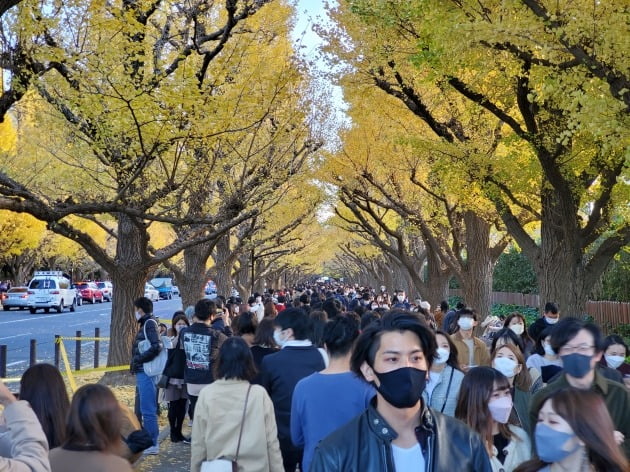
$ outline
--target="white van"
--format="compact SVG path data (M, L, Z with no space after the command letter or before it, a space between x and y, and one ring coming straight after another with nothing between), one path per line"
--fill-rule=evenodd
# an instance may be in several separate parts
M52 307L60 314L67 306L73 313L76 308L76 293L75 289L71 288L71 282L69 277L61 271L35 271L34 276L28 286L28 306L31 314L35 314L38 309L43 309L45 313L49 313Z

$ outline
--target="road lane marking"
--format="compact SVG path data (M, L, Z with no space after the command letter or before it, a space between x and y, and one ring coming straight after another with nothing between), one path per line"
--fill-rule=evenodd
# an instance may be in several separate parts
M29 336L29 334L19 334L21 335L17 335L5 337L0 338L0 340L9 339L20 337Z

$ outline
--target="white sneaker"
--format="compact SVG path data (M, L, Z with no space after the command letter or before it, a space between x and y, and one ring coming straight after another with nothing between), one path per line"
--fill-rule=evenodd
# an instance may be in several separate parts
M158 455L159 453L159 446L156 445L148 448L144 450L143 454L148 455Z

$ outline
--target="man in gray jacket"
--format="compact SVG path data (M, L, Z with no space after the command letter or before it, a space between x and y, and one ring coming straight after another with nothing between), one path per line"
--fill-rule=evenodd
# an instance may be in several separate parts
M18 401L5 385L0 380L0 403L4 408L3 416L0 423L7 423L0 427L4 430L1 434L9 435L9 441L11 445L11 457L0 456L0 470L4 472L51 472L48 456L48 442L37 416L26 401Z
M364 330L358 339L351 361L351 369L358 375L375 386L378 395L367 410L320 442L316 450L309 472L361 472L369 470L405 472L418 471L436 472L447 471L492 472L487 452L479 436L460 421L441 414L426 406L421 397L436 350L435 336L417 315L401 310L393 310Z

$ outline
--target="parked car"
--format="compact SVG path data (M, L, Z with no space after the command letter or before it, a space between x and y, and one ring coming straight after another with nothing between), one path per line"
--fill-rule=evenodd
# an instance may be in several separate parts
M77 292L72 288L69 276L60 271L35 271L34 276L28 286L28 297L27 302L30 313L33 314L39 309L43 309L45 313L49 313L50 309L53 308L60 314L67 306L71 311L75 311Z
M158 290L151 284L146 282L145 287L145 291L144 296L152 301L156 301L155 302L159 301L160 297Z
M159 278L154 278L150 280L150 284L157 289L159 293L159 297L162 299L172 299L173 294L172 289L172 278L161 277Z
M107 281L102 281L104 282L98 282L96 283L99 289L103 292L103 296L106 301L110 302L112 301L113 291L113 287L111 282Z
M178 287L178 286L173 285L172 288L172 292L174 296L180 296L180 291Z
M4 299L2 303L4 311L8 311L12 308L17 308L20 310L26 309L28 306L28 287L23 287L14 287L8 290L6 299Z
M81 296L84 301L88 301L93 304L97 302L103 303L104 297L102 290L99 288L95 282L77 282L77 289Z

